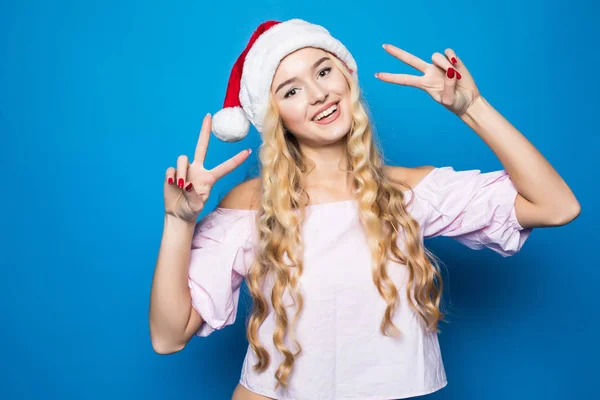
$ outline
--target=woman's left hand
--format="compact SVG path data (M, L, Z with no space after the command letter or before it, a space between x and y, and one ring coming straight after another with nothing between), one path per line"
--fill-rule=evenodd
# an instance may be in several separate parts
M405 51L392 45L386 44L383 48L393 56L422 72L425 75L419 76L405 74L379 73L374 75L379 79L386 82L415 87L426 91L432 98L460 117L480 95L479 91L472 77L466 67L452 49L445 49L445 56L438 52L432 54L432 65Z

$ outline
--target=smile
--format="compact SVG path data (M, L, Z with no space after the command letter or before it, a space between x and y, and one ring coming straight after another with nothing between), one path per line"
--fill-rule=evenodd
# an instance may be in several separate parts
M340 110L339 103L337 103L317 115L312 121L320 125L325 125L330 123L334 121L338 118L340 114Z

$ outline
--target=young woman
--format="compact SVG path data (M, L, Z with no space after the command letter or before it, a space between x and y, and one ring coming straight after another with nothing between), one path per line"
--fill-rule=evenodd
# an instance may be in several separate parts
M451 236L473 249L489 248L506 257L518 252L534 227L562 226L577 217L580 205L567 185L537 149L483 98L463 62L451 49L432 55L432 65L392 45L384 47L391 54L424 74L420 76L381 73L376 76L386 82L420 88L464 121L489 145L506 169L482 174L479 170L456 171L451 167L406 167L385 165L374 139L367 111L360 94L356 64L348 50L323 27L299 20L262 23L233 67L223 110L204 119L192 163L184 154L165 172L165 225L151 293L150 324L153 348L162 355L182 350L194 335L205 336L235 322L241 283L245 279L254 303L247 325L248 349L233 399L400 399L434 392L447 384L437 336L443 283L435 257L423 245L424 237ZM196 224L215 182L245 161L251 151L244 151L209 171L203 165L211 130L223 141L241 140L247 133L251 121L264 139L259 152L261 176L238 185L226 195L217 207Z

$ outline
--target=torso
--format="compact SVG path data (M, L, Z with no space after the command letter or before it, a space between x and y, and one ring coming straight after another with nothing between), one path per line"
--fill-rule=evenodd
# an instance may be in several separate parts
M390 177L408 184L412 187L416 185L433 167L426 166L413 168L390 166L386 166L388 172ZM324 203L350 199L351 194L326 190L313 190L307 190L311 197L312 202L317 203ZM232 395L231 400L274 400L273 398L267 397L253 392L238 383ZM259 178L255 178L249 181L245 183L252 186L256 192L252 206L258 207L258 201L256 201L260 196L260 185ZM406 188L399 187L402 191Z

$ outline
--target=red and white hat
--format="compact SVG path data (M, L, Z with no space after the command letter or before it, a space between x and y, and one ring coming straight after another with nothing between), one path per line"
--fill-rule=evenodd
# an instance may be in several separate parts
M345 46L338 40L331 36L326 28L298 19L293 19L283 22L271 21L263 22L253 34L247 46L235 63L231 72L223 108L214 114L212 124L213 133L222 141L235 142L244 138L248 134L250 122L254 125L258 131L262 133L264 119L268 105L269 93L275 72L281 60L294 51L307 47L313 47L325 50L333 54L345 64L354 78L358 79L356 62Z

